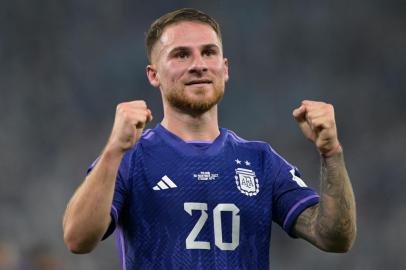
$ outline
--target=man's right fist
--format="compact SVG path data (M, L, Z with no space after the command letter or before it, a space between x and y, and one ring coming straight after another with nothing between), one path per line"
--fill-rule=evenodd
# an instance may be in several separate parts
M145 127L147 123L151 121L153 117L151 112L148 108L145 101L141 100L134 101L121 103L117 105L114 123L112 131L107 145L110 150L124 152L128 150L134 146L141 136L142 132Z

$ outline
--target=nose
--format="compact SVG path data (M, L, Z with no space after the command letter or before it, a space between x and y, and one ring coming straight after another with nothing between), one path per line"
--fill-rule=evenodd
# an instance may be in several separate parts
M205 72L207 72L208 68L206 63L201 54L199 53L195 53L197 54L193 55L193 60L189 68L189 73L193 73L199 75L200 75Z

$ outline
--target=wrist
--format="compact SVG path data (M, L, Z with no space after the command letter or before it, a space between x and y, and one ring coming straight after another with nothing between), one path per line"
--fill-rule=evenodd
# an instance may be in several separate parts
M123 155L124 155L126 151L121 147L111 143L110 143L106 145L102 153L102 156L104 156L107 158L119 158L121 159Z
M322 151L321 155L324 158L329 158L343 153L343 150L341 144L338 142L337 146L336 146L328 151L323 153Z

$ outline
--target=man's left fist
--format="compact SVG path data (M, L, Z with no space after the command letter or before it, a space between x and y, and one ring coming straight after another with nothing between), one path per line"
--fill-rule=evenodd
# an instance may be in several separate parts
M300 107L296 108L292 113L304 135L315 144L321 154L325 157L329 157L342 151L341 146L338 140L334 111L334 107L330 104L322 102L314 101L304 100Z

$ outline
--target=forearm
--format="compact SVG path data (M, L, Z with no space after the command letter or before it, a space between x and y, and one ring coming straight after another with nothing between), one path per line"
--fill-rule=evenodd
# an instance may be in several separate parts
M346 252L351 248L356 236L356 210L354 196L349 178L346 170L342 152L328 158L322 157L321 168L321 184L320 201L318 204L308 208L301 213L297 219L294 228L294 234L308 241L320 249L331 252Z
M314 143L321 155L321 180L320 201L317 205L310 207L302 212L299 216L294 227L294 232L297 236L302 237L321 249L334 252L344 252L350 249L356 237L356 212L354 196L350 180L345 166L342 148L338 140L333 105L322 102L310 101L302 101L301 106L293 111L293 115L298 123L304 135Z
M77 190L69 202L63 219L64 241L71 251L75 253L86 253L91 251L101 239L108 227L111 221L110 213L114 192L115 184L118 168L122 158L122 154L110 151L104 151L94 168Z
M345 165L342 151L341 151L330 157L321 157L321 176L320 201L315 222L315 234L317 240L325 250L340 252L347 251L351 248L356 236L356 209L354 195L349 177Z

